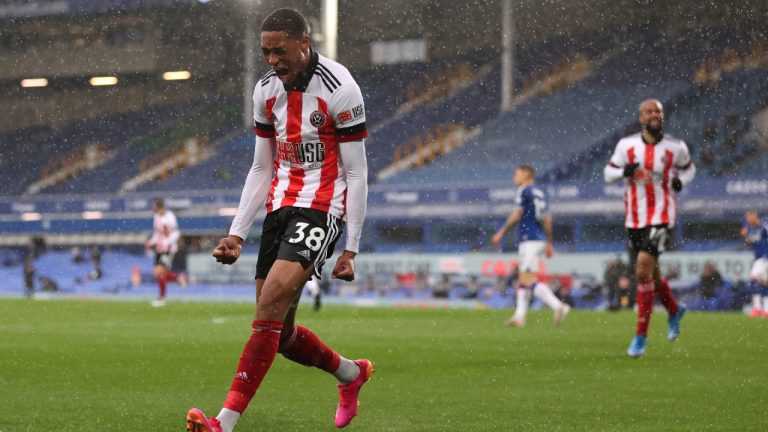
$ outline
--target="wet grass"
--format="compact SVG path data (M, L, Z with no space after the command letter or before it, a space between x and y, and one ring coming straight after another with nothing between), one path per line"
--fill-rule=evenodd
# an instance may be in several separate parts
M632 334L634 318L630 313L573 312L564 327L553 328L549 312L534 312L524 330L500 325L510 311L470 310L415 310L328 308L317 314L304 307L299 314L301 323L312 328L328 343L349 358L368 357L377 363L373 380L363 389L360 415L347 430L370 431L641 431L768 430L765 408L768 404L768 320L751 320L740 314L688 314L684 321L681 341L669 344L665 338L666 319L656 313L652 322L647 356L640 360L629 359L624 353ZM144 303L130 302L0 300L0 431L111 431L116 430L183 431L186 409L195 405L213 414L220 409L250 327L252 304L172 304L157 310ZM278 358L238 427L238 431L334 431L332 420L337 398L334 380L329 375Z

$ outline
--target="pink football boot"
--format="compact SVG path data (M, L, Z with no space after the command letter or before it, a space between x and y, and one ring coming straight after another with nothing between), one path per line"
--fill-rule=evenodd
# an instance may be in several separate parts
M373 365L369 360L363 359L355 361L360 370L360 375L347 385L338 385L340 399L337 408L335 418L335 427L342 428L347 426L357 414L359 404L358 395L361 388L370 378L374 370Z
M215 417L207 418L201 410L196 408L192 408L188 412L186 419L186 430L189 432L222 432L222 430L219 422Z

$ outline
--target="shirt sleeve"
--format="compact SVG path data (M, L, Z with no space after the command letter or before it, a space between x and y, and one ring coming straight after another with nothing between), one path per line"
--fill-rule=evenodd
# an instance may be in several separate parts
M624 166L627 164L626 155L622 148L621 142L618 143L615 150L604 170L604 178L606 182L614 182L623 178Z
M255 134L259 137L264 138L273 138L275 130L273 121L270 117L266 105L265 98L261 83L257 81L253 96L253 113L254 121L253 125Z
M366 124L365 109L362 94L358 85L354 82L350 82L339 87L333 94L330 106L330 113L333 117L336 125L336 133L338 142L360 141L368 136Z
M347 188L346 203L346 211L347 233L345 250L357 253L359 249L359 244L366 212L368 188L367 181L367 162L364 141L351 141L340 147L340 155L345 168Z
M524 206L525 194L525 189L523 188L518 188L516 192L515 199L515 203L516 209L521 210L523 210Z
M157 244L159 237L160 233L158 232L157 225L157 216L153 214L153 229L152 234L149 240L149 242L153 247Z
M677 175L681 182L685 185L689 184L695 176L696 172L696 167L690 155L687 145L682 141L680 148L678 151L675 163L675 167L677 171Z
M169 212L168 222L169 226L169 234L167 240L168 244L167 247L171 248L171 245L176 244L180 238L180 231L178 225L177 219L174 214Z
M533 197L534 203L533 203L536 210L536 215L542 216L549 213L549 209L548 202L549 202L547 194L541 189L536 189L535 193L535 197Z
M274 137L264 138L257 136L255 140L254 156L252 165L249 171L242 191L239 205L228 234L246 239L257 214L265 202L274 176L275 142Z

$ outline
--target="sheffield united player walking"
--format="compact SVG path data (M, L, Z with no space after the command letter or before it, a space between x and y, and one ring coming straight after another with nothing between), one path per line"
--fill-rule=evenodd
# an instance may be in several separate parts
M159 307L165 306L166 300L167 283L170 281L177 281L181 283L182 287L186 287L186 275L183 274L179 275L172 271L172 265L174 257L178 249L178 242L180 238L180 233L176 217L173 212L165 208L164 200L160 199L155 199L153 205L153 225L154 229L153 234L145 243L145 247L154 249L155 255L153 273L157 283L159 293L158 298L152 302L152 306Z
M683 306L677 304L666 279L661 278L657 260L670 240L670 231L675 224L677 216L677 200L675 194L692 180L696 171L687 147L683 141L663 134L663 106L658 100L651 99L641 102L639 117L642 132L621 139L604 171L605 180L609 183L623 179L625 186L624 198L626 211L625 224L628 234L628 252L636 270L638 317L636 334L626 352L632 357L640 357L645 353L647 332L655 294L668 311L668 340L673 341L679 337L681 320L685 311Z
M369 360L348 360L327 346L309 329L295 325L294 320L302 288L313 274L319 275L326 259L331 256L346 219L347 235L346 245L333 270L333 276L343 280L354 280L354 263L366 210L367 188L367 166L364 143L367 133L361 91L346 68L312 51L304 17L292 9L277 9L261 23L261 48L271 70L257 82L253 96L256 139L254 161L246 179L238 210L227 237L221 239L213 254L217 261L232 265L240 255L242 244L260 208L266 203L267 216L264 221L256 272L256 312L250 337L244 348L229 392L218 416L209 419L196 407L187 413L187 431L231 431L251 400L278 352L288 359L303 365L316 367L337 377L340 398L335 417L336 427L345 427L357 413L359 391L374 370Z

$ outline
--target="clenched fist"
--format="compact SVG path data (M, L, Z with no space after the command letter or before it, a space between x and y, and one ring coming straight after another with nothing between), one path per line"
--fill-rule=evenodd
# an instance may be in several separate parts
M332 277L340 279L346 281L353 281L355 277L354 272L354 260L356 253L345 250L338 259L332 273Z
M241 251L241 247L243 240L238 237L230 235L230 236L220 239L218 244L214 249L212 254L216 259L216 261L225 264L233 264L239 258Z

